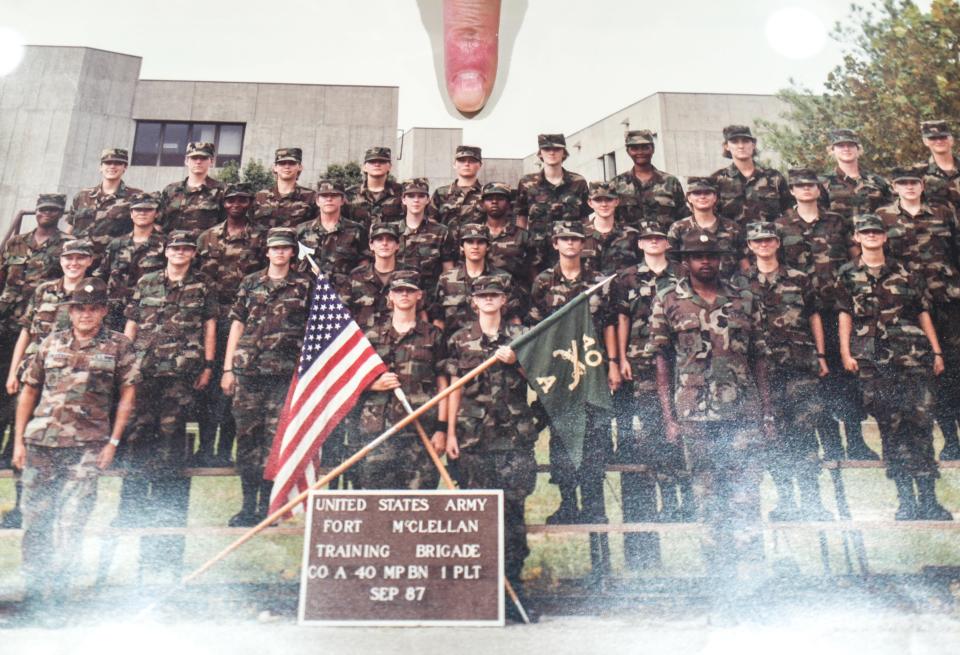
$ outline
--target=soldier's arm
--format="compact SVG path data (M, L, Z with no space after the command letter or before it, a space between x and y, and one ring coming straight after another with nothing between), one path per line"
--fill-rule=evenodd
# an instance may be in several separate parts
M123 333L131 342L135 341L138 331L138 324L132 320L127 319L123 332Z
M617 325L610 324L604 326L604 332L603 337L608 359L608 385L613 392L617 391L622 383L622 377L620 371L620 366L618 353L619 351L617 335Z
M13 467L20 470L24 468L26 457L24 438L25 428L32 415L40 396L40 388L31 384L25 384L18 397L15 418L14 449L12 461Z
M112 443L120 441L133 409L135 401L136 386L131 384L125 384L120 386L119 398L109 441L103 448L98 456L97 467L102 470L108 468L112 462L117 448Z
M21 330L13 350L8 375L6 382L6 390L11 395L16 394L20 386L17 376L17 372L21 361L30 341L29 331L25 326Z
M233 371L233 365L235 356L239 341L244 332L245 326L243 322L234 319L231 324L225 351L223 369L223 375L221 381L221 388L226 395L233 395L236 383L235 375Z
M212 376L212 363L214 362L216 354L216 318L209 318L203 323L204 331L204 366L194 385L194 389L199 390L205 388L209 383Z
M809 322L815 345L818 361L818 368L820 377L826 376L829 371L826 360L825 351L825 338L821 313L815 312L809 316Z
M850 340L853 324L852 317L848 312L841 311L838 316L839 347L842 361L845 369L849 372L854 373L858 371L858 365L857 360L852 357L850 349Z
M934 357L933 370L935 375L940 375L944 369L944 360L938 336L929 311L921 311L918 316L919 324L931 346Z
M620 361L620 371L624 379L628 380L632 380L632 370L626 356L626 352L629 338L630 321L630 317L619 312L617 316L616 335L618 356Z

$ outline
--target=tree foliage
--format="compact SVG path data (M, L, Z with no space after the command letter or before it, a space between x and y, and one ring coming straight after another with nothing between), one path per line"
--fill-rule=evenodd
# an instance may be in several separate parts
M353 161L345 164L333 164L329 165L321 177L326 179L330 179L341 183L345 189L353 185L360 184L363 180L363 174L359 165Z
M258 160L250 160L241 172L238 162L231 161L218 170L216 177L223 183L232 183L242 181L251 184L255 192L264 189L273 187L275 181L273 173Z
M952 123L960 118L960 5L954 0L932 0L930 11L924 12L912 0L882 0L870 6L852 5L849 19L835 27L832 37L844 45L843 62L829 73L824 85L825 92L817 94L790 81L791 87L777 94L789 107L782 116L788 124L760 121L767 134L764 140L779 153L786 164L829 168L833 163L828 151L828 131L835 128L851 128L859 133L864 151L862 159L863 164L881 173L896 165L926 160L927 152L920 139L919 124L922 120L945 119Z

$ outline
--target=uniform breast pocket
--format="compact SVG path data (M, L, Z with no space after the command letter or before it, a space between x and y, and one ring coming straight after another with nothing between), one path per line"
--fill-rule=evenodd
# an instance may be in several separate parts
M296 297L286 298L281 301L281 310L287 325L298 326L303 326L306 322L306 304L303 298Z
M750 344L751 320L746 316L737 314L729 317L728 324L727 346L731 352L742 354L747 354Z
M706 357L707 352L701 335L700 322L696 317L684 317L677 322L674 329L676 336L677 351L685 357Z
M52 388L56 388L61 381L66 372L69 363L68 354L52 352L47 354L43 364L46 386Z
M116 366L116 359L112 356L94 356L88 363L89 376L88 387L90 390L99 393L110 394L112 391ZM91 412L97 408L89 408Z

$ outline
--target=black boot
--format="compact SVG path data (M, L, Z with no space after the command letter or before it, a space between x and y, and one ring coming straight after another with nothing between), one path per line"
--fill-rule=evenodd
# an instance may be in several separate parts
M589 537L591 564L591 572L588 578L588 584L602 584L608 576L610 572L610 559L608 535L605 533L590 533Z
M949 461L960 460L960 440L958 437L957 425L953 416L949 416L941 420L938 416L938 424L944 437L944 446L939 455L940 461Z
M915 477L918 496L918 500L917 515L920 520L939 521L952 521L953 517L951 513L942 506L938 501L936 497L934 477Z
M909 475L901 474L894 478L898 497L899 505L894 518L899 521L919 520L917 503L914 491L913 480Z
M258 522L261 521L267 517L269 513L270 499L273 486L273 481L264 480L260 480L259 487L259 496L257 508L257 518Z
M589 476L591 479L584 480L581 484L581 492L582 510L579 518L581 523L596 524L604 524L609 522L605 512L604 481L602 473L598 476Z
M0 522L0 528L7 529L18 529L22 527L21 501L23 488L22 480L18 479L15 483L16 500L14 508L5 514Z
M768 515L769 520L773 522L779 522L794 521L799 519L799 510L796 503L795 492L792 478L786 476L782 473L778 471L772 473L778 496L775 508L770 511Z
M803 519L809 521L830 521L834 520L833 514L823 506L819 484L819 477L815 471L811 471L797 475L797 481L800 493L800 514Z
M845 421L845 427L847 447L847 456L849 460L868 461L877 461L881 458L871 449L866 444L863 437L861 421L852 419Z
M825 460L840 460L844 459L842 440L839 428L839 423L833 417L826 413L824 413L818 422L818 429Z
M546 525L571 524L579 522L579 511L577 503L576 488L574 484L563 483L559 485L561 497L561 503L557 510L545 519Z
M257 518L257 497L260 486L260 479L256 474L244 473L240 476L243 499L241 511L233 516L228 522L228 527L251 527L255 525L259 522Z

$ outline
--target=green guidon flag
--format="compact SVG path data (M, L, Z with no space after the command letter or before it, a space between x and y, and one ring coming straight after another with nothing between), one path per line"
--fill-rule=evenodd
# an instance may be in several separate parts
M589 307L588 295L604 284L606 280L572 299L560 309L525 334L515 339L511 345L526 373L528 382L538 396L551 420L551 429L559 435L575 465L579 467L582 460L584 435L586 430L586 404L609 410L611 402L603 356L603 345L595 330Z

